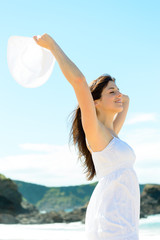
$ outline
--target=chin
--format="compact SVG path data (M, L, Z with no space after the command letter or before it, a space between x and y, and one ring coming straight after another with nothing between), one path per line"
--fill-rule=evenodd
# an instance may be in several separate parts
M118 113L123 111L123 106L118 108L116 110L117 114Z

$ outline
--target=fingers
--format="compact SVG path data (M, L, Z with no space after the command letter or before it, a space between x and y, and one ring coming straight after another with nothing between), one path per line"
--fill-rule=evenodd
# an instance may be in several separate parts
M42 37L40 35L36 36L33 36L33 38L36 42Z
M45 48L50 49L51 47L51 41L52 41L51 37L47 34L46 33L41 36L39 35L37 36L33 36L34 41L40 46Z
M33 38L37 43L37 36L33 36Z

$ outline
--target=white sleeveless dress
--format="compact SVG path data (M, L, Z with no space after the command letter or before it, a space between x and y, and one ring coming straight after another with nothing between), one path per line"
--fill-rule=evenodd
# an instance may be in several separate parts
M140 192L138 180L137 176L133 167L136 157L133 149L125 142L118 138L113 136L113 138L107 146L103 151L93 152L91 148L90 149L96 172L98 182L93 192L86 210L85 225L85 230L86 236L88 240L138 240L139 238L140 197ZM88 143L86 138L86 144L90 147Z

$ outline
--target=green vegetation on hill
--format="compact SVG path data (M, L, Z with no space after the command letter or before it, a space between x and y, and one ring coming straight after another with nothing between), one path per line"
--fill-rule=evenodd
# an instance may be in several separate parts
M36 205L40 210L46 209L48 211L55 210L53 211L67 210L83 206L88 202L93 191L96 185L96 183L93 184L76 186L62 187L52 188L46 192L46 193L44 196Z
M0 223L14 223L31 224L35 223L38 224L42 223L63 222L69 222L83 220L85 219L85 213L88 202L93 191L97 183L96 182L92 184L76 186L60 187L47 187L36 184L24 183L26 182L18 181L13 182L10 178L6 178L4 175L0 174L0 213L1 217L0 219ZM149 216L147 215L160 214L160 184L144 184L140 185L141 199L141 205L140 218ZM40 213L34 205L28 203L27 199L31 199L39 208L39 210L50 212L45 214ZM3 214L8 214L6 219ZM66 213L62 212L62 210L70 212ZM22 194L19 191L21 189ZM55 213L56 210L59 213ZM26 198L23 196L24 193ZM79 207L79 209L75 209Z
M14 181L18 186L19 191L27 201L35 205L39 210L44 211L58 211L63 210L68 211L78 207L85 206L83 205L87 204L94 189L97 183L97 182L91 184L75 186L59 187L48 187L36 184L33 184L20 181ZM143 185L140 185L140 191L142 194L145 184L141 184Z
M7 178L2 174L0 174L0 180L6 180Z
M27 199L27 201L33 204L36 204L39 200L43 198L43 197L50 188L51 187L48 187L41 185L29 183L21 181L14 180L15 183L17 184L19 192L22 194L25 199Z
M19 192L22 194L27 201L35 205L39 210L52 211L67 210L83 206L88 202L91 195L97 183L90 184L86 185L75 186L61 187L48 187L36 184L28 183L20 181L13 181L17 184Z

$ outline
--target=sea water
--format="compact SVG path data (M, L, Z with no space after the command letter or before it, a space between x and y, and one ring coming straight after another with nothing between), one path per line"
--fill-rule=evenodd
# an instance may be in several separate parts
M0 224L0 240L76 240L86 240L84 231L85 227L85 225L80 222L75 222L71 223L57 223L51 224L33 225L29 225L13 224L9 225L5 224ZM147 217L149 218L144 218L140 219L139 232L139 240L160 240L160 214L156 215L154 215Z

